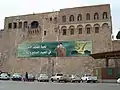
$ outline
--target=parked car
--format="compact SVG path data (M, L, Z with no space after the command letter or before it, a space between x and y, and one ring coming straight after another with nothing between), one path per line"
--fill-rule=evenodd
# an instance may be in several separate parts
M25 75L23 78L24 81L35 81L35 76L32 74L28 74L28 79L26 79Z
M118 78L117 80L117 84L118 82L120 85L120 78Z
M81 77L77 75L71 75L70 79L71 77L71 82L76 82L80 83L81 81Z
M6 73L1 73L0 76L0 80L9 80L10 78L10 76Z
M22 75L19 73L14 73L11 78L13 81L22 81Z
M81 77L81 81L83 82L87 82L87 83L91 82L96 83L98 80L96 76L93 76L89 74L85 74L85 75Z
M40 74L40 75L37 80L40 82L49 82L49 76L46 74Z
M58 73L56 74L55 75L51 77L51 81L53 82L56 81L60 82L59 81L63 76L63 74Z
M62 82L66 82L64 83L69 82L70 82L70 78L69 75L65 74L56 74L56 75L51 77L51 81L54 82L52 81Z

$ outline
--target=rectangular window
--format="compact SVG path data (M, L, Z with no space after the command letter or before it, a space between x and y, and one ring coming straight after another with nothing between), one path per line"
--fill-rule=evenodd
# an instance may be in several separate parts
M28 22L26 20L24 23L24 28L27 28L28 24Z
M87 28L87 34L90 34L90 28Z
M54 23L57 23L57 17L54 18Z
M8 23L8 29L12 29L12 23Z
M79 28L79 34L82 34L82 28Z
M95 27L95 33L99 33L99 27Z
M17 27L17 23L15 21L13 24L13 28L16 29Z
M19 26L17 27L22 28L22 22L19 22Z
M73 35L74 35L74 29L71 29L70 34Z
M47 31L44 31L44 35L45 37L47 33L45 32Z
M50 21L52 21L52 17L51 16Z
M66 16L62 16L62 22L66 22Z

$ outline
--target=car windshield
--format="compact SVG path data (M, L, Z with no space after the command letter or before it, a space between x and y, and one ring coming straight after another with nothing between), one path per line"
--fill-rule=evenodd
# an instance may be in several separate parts
M20 76L22 74L18 73L14 73L13 75L19 75Z
M63 74L57 74L57 76L63 76Z
M32 77L33 75L32 74L28 74L28 76Z
M5 73L2 73L0 76L7 76L9 74Z
M45 74L40 74L40 76L48 76Z

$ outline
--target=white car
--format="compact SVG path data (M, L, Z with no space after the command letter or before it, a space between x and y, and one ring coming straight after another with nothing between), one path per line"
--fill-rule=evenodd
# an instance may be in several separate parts
M40 82L49 82L49 76L46 74L40 74L37 80Z
M117 80L117 84L118 82L120 85L120 78L118 78Z
M0 76L0 80L9 80L10 78L10 76L6 73L2 73Z
M89 74L85 74L85 75L81 77L81 81L83 82L87 82L87 83L91 82L96 83L98 80L96 76L93 76Z
M68 74L57 74L59 73L55 74L55 76L52 76L51 79L52 82L56 81L59 82L66 82L64 83L68 82L72 81L71 80Z

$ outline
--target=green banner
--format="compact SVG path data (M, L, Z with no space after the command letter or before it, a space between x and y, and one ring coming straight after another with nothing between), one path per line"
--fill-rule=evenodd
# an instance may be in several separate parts
M92 41L82 41L76 40L78 41L68 41L52 42L39 42L29 43L25 43L18 45L17 56L19 58L37 57L67 57L76 56L80 56L82 55L87 56L92 53Z

